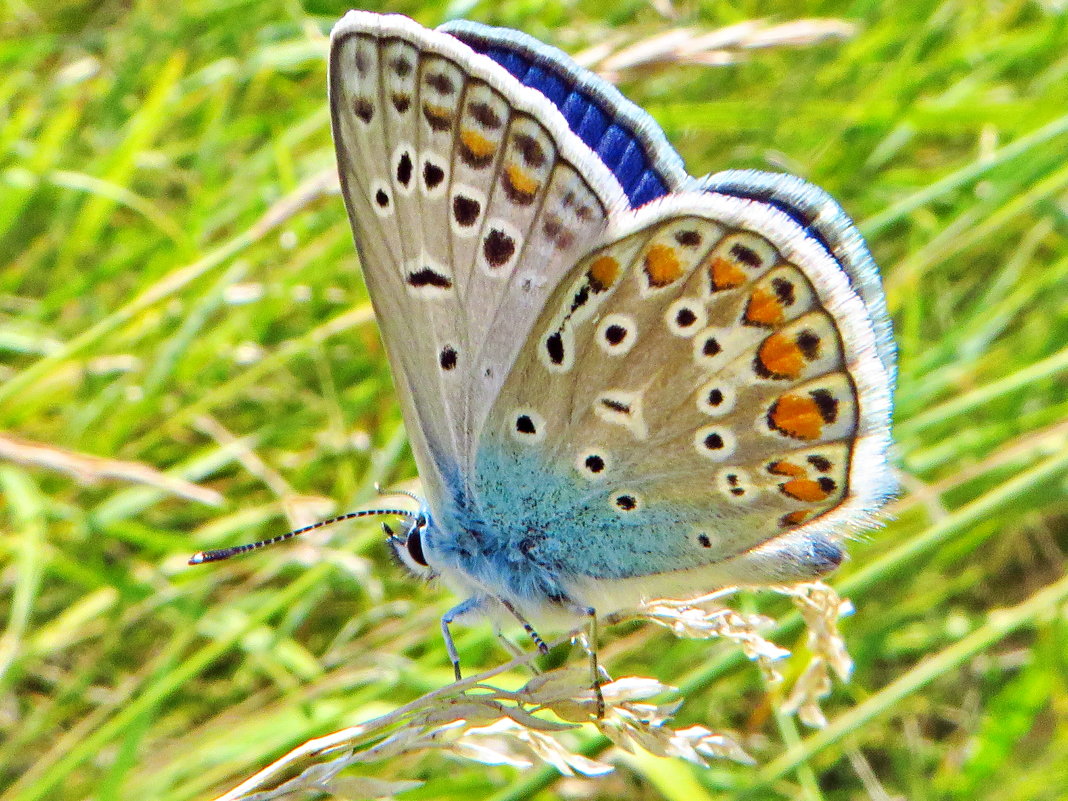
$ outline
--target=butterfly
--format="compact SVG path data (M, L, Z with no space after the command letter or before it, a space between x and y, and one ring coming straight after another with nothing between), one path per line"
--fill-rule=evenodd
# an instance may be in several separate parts
M847 537L870 526L894 488L887 457L896 351L877 269L858 231L833 198L797 177L738 169L694 179L653 118L563 53L522 33L460 20L430 31L404 16L352 11L333 29L329 65L330 110L342 189L360 261L387 351L425 498L389 540L410 568L443 579L463 600L441 618L450 660L461 675L449 625L464 618L515 616L541 645L530 620L575 622L634 607L642 599L683 596L728 585L774 585L813 579L839 566Z

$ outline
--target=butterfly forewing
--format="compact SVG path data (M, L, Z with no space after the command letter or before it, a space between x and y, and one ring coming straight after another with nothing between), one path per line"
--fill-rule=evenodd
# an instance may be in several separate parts
M449 476L465 482L486 413L550 291L603 231L610 209L624 203L618 182L569 129L558 112L496 64L447 35L423 29L407 18L352 12L334 29L331 56L331 108L342 186L364 272L394 370L409 434L432 507L460 486L445 487Z
M859 527L883 499L887 482L881 462L869 458L868 475L859 481L858 453L885 458L888 413L887 378L862 301L833 260L792 221L771 207L716 195L689 195L637 212L574 268L549 300L504 387L483 434L477 477L487 508L497 512L499 487L510 484L511 510L532 533L532 555L550 560L564 574L595 579L625 579L725 565L778 540L808 551L760 564L740 564L733 579L753 583L805 578L834 566L829 534ZM538 532L558 532L539 541Z

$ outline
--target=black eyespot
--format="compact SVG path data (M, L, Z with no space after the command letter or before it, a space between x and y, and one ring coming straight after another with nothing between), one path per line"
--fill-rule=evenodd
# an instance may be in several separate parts
M477 220L482 206L478 200L461 195L456 195L453 200L453 212L454 218L461 227L471 227Z
M428 85L443 95L452 95L455 91L455 87L452 80L448 76L443 73L428 74L425 80Z
M819 357L821 341L817 334L807 329L800 332L796 339L796 343L807 360L811 361Z
M707 401L709 406L718 406L722 403L724 398L723 393L720 389L711 389L708 394Z
M718 342L714 337L708 337L705 341L702 347L702 354L707 357L712 357L721 352L721 347Z
M362 120L366 123L370 123L374 114L374 107L371 101L365 98L359 97L354 100L353 109L354 113Z
M615 346L619 345L625 338L627 334L627 329L621 325L613 324L614 325L609 325L605 331L605 338L610 345Z
M755 268L761 266L761 258L755 251L741 244L734 244L731 248L730 252L733 257L751 268Z
M786 279L781 277L777 277L772 280L772 287L779 301L785 306L791 306L796 300L796 294L794 284Z
M707 548L711 547L711 543L710 539L707 535L702 533L697 537L698 541L701 546Z
M815 467L819 472L828 472L832 467L832 463L825 457L818 455L812 455L807 458L807 461Z
M424 162L423 177L427 189L434 189L444 180L445 174L443 169L437 165L430 162Z
M514 255L516 248L516 242L512 237L501 230L494 228L485 236L483 243L483 252L487 262L491 268L497 268L506 264Z
M553 363L558 365L563 363L565 354L561 333L555 332L547 338L545 345L548 355Z
M675 238L680 245L687 247L696 247L701 244L702 238L699 232L692 230L684 230L676 233Z
M378 205L383 208L387 207L389 203L389 198L385 191L381 189L378 189L375 195L375 200Z
M398 182L407 187L409 184L412 176L413 164L410 156L406 151L400 155L396 169L396 175Z
M630 415L632 411L631 405L612 398L601 398L600 402L602 406L614 412L626 415Z
M693 310L687 307L683 307L677 311L675 320L677 325L681 328L685 328L694 324L697 320L697 316Z
M713 432L708 434L703 441L705 447L710 450L718 450L723 448L724 443L721 435Z
M419 526L411 530L406 539L405 545L413 561L421 566L428 567L428 563L425 557L422 546L421 537L421 530Z
M584 463L587 469L592 473L601 473L605 468L605 464L604 460L600 455L593 454L586 457Z
M517 417L515 426L517 432L530 435L536 434L536 427L532 419L529 415L521 415Z
M441 368L445 370L452 370L456 366L458 358L456 349L449 345L447 345L441 350L439 359Z
M482 127L493 130L499 129L503 123L500 117L491 106L483 102L472 102L468 107L468 112Z
M816 404L819 412L825 423L833 423L837 420L839 403L832 393L825 389L816 389L809 394Z
M452 283L448 276L443 275L435 271L429 267L423 267L422 269L408 275L407 280L408 284L416 288L420 288L430 286L440 289L451 289Z
M526 165L536 169L544 165L546 160L546 155L541 145L531 135L520 133L513 136L513 142L517 149L520 153Z
M637 506L637 501L633 496L627 495L621 495L616 498L615 503L617 507L624 511L633 511Z

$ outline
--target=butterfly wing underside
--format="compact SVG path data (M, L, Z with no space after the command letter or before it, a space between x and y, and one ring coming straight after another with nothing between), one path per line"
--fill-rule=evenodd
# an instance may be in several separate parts
M529 554L561 575L587 603L604 604L597 593L610 587L633 602L636 583L647 594L710 587L713 580L728 583L776 583L814 577L838 565L841 536L864 527L892 489L886 465L891 381L880 355L873 316L843 268L792 219L769 205L713 193L675 195L619 217L604 240L564 278L535 325L493 409L482 436L476 480L487 517L517 516L530 535Z
M546 99L449 35L427 30L402 16L351 12L333 31L330 65L331 114L342 188L364 274L393 370L408 431L428 499L436 507L470 476L475 445L490 405L546 299L559 280L602 231L610 209L623 201L620 186L555 113L545 114Z

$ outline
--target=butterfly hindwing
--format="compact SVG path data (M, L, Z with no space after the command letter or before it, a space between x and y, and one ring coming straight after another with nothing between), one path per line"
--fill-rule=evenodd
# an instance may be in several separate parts
M530 549L571 581L625 580L662 575L669 584L688 572L707 586L710 569L735 582L762 583L810 577L836 565L836 537L863 526L891 486L884 467L889 411L888 378L863 301L835 261L785 214L769 206L722 195L693 193L670 198L623 217L606 239L569 273L547 304L502 391L483 433L477 479L488 509L520 518L534 545ZM773 560L745 559L763 549L778 549ZM507 484L518 488L499 500L494 493Z
M540 93L525 87L490 59L475 53L454 37L427 30L405 17L352 11L333 31L330 71L331 109L342 187L363 269L393 368L411 441L428 496L437 504L447 493L445 474L466 476L486 413L546 298L561 276L602 232L611 209L626 203L618 182L569 129L560 115Z

